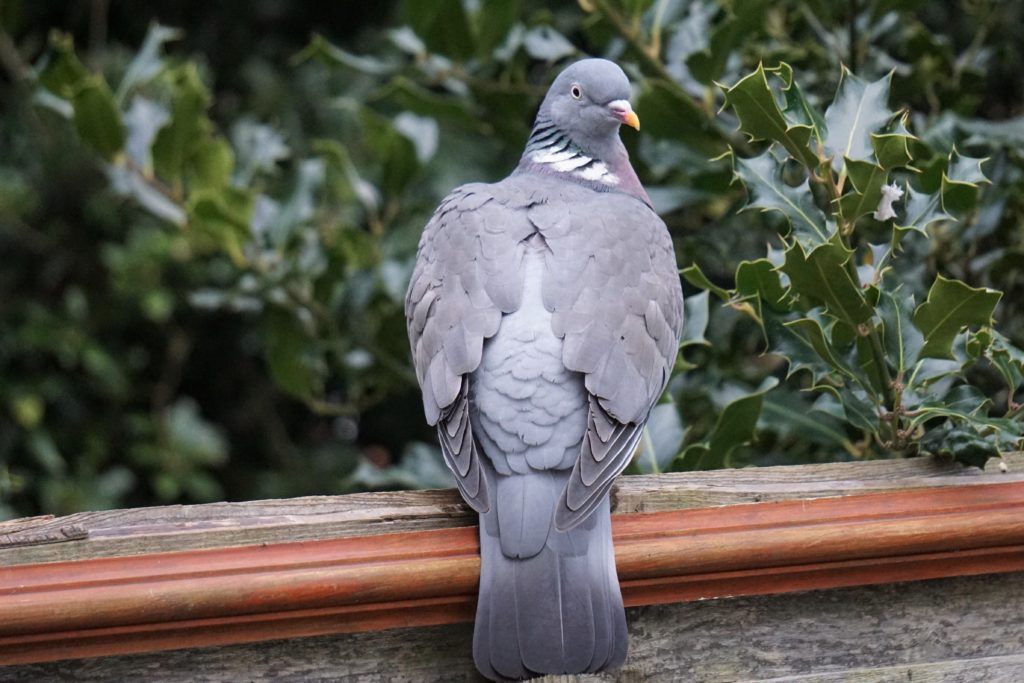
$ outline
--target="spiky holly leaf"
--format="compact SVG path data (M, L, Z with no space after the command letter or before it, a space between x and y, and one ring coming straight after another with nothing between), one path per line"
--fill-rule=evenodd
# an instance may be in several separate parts
M823 303L830 314L854 328L871 318L873 312L860 287L853 279L846 265L853 252L846 248L837 235L828 242L808 252L797 241L787 248L785 262L780 269L790 277L793 289L806 299Z
M941 189L942 208L947 211L966 211L976 206L981 184L985 184L990 182L985 176L981 169L981 165L988 158L974 158L960 155L954 147L950 154L946 172L942 174Z
M986 326L991 325L993 312L1003 293L986 288L973 288L960 281L948 279L938 275L929 291L927 300L918 307L914 314L914 322L924 335L925 343L920 355L924 357L953 360L952 347L954 338L963 327L970 325Z
M759 259L752 261L742 261L736 269L736 294L742 298L756 298L765 303L768 307L777 312L784 312L789 309L786 303L788 287L784 287L774 264L766 259Z
M774 349L790 361L789 375L800 369L809 369L812 373L815 383L827 375L834 374L840 378L853 379L853 374L841 359L839 354L825 333L820 320L812 317L803 317L782 324L782 330L772 330L778 333L772 340Z
M1024 351L1017 347L1006 337L994 329L987 329L980 330L976 337L986 337L983 351L1003 377L1010 392L1011 398L1024 381Z
M940 199L940 193L925 193L914 189L912 185L906 184L905 189L902 217L897 216L895 226L896 230L914 230L927 236L927 229L932 223L953 219L950 215L943 210Z
M871 134L871 143L877 163L887 170L906 166L912 159L909 146L911 140L918 139L906 129L907 114L903 113L889 132Z
M740 130L752 138L775 141L779 143L795 158L810 167L817 166L818 158L807 145L812 131L810 126L788 120L780 108L775 94L769 86L765 69L760 63L758 68L731 87L720 85L724 93L726 106L732 107L740 122Z
M982 468L990 458L999 456L998 440L992 434L982 435L971 426L958 424L950 421L937 428L929 430L921 442L922 451L933 455L953 458L967 465Z
M886 356L893 361L898 374L907 374L917 362L925 342L923 334L913 323L914 299L912 294L905 294L900 288L894 292L882 291L879 306L879 312L884 326L882 335Z
M695 295L686 296L684 306L684 321L680 344L680 348L692 345L710 345L704 335L707 327L709 316L709 294L706 290Z
M697 264L693 264L680 270L680 273L685 280L691 284L701 289L706 290L714 294L724 301L728 301L731 297L731 293L723 288L713 283L703 272Z
M808 248L812 248L827 241L833 230L822 211L816 207L807 179L794 188L783 180L783 165L769 151L750 159L735 158L735 173L748 190L748 203L745 208L782 212L791 226L790 237Z
M765 394L779 382L776 378L768 377L759 388L732 401L723 409L713 429L704 441L689 445L670 468L675 471L684 471L716 469L729 465L731 456L735 449L749 441L753 436L761 411Z
M85 78L73 95L74 119L75 128L81 138L106 160L112 160L122 151L126 137L125 129L120 112L110 88L102 76L90 76Z
M826 385L817 388L824 391L814 404L813 409L846 421L855 426L868 432L876 431L878 427L877 411L866 392L858 386L850 383L842 387L837 388Z
M824 119L820 112L808 102L801 88L793 79L793 72L791 66L783 61L778 66L767 70L780 78L784 84L782 89L786 105L783 111L788 120L801 125L805 125L811 127L811 144L823 148L827 133L827 127Z
M825 146L826 152L831 155L833 168L838 172L842 167L845 159L868 160L873 156L871 134L876 132L892 118L893 114L888 107L889 91L892 73L876 81L870 83L859 78L843 66L840 82L833 102L826 111L825 120L828 130Z
M874 162L846 158L845 163L853 188L839 199L840 212L845 219L852 223L862 216L874 212L877 208L882 195L882 186L886 184L888 175L886 170Z

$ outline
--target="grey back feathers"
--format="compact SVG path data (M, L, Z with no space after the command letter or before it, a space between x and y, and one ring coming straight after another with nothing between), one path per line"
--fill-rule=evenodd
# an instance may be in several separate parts
M424 231L406 300L408 329L427 421L437 425L442 452L464 498L481 516L481 582L474 645L477 667L491 678L521 678L537 673L573 673L619 666L626 655L625 624L611 545L607 489L632 458L649 412L663 390L674 364L682 323L682 295L671 241L663 223L649 207L604 106L629 96L628 82L617 66L603 60L585 60L567 69L552 85L517 172L499 183L461 186L443 201Z

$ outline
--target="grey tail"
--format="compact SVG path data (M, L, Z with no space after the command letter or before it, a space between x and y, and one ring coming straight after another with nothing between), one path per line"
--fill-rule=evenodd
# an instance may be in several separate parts
M480 672L492 680L521 679L547 674L591 673L620 667L626 659L628 640L624 609L614 562L608 495L588 519L569 531L559 532L552 527L552 514L566 477L549 471L498 477L498 504L480 518L481 575L473 645L475 663Z

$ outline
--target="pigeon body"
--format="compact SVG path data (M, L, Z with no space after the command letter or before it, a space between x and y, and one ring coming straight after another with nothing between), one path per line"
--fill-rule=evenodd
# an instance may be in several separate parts
M626 623L612 549L608 491L614 479L630 462L650 411L668 381L681 334L683 299L671 240L639 182L617 133L620 124L639 125L628 103L629 82L612 62L590 58L571 65L556 79L542 105L519 166L509 177L495 184L469 184L456 189L442 203L424 230L406 301L408 329L428 423L437 425L442 452L466 501L480 514L481 574L473 649L477 669L491 679L514 679L546 674L593 672L621 666L627 651Z

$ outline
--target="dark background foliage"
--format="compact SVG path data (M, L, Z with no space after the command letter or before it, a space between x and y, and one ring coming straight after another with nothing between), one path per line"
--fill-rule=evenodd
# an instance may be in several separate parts
M823 112L836 91L843 63L869 82L893 72L889 107L911 111L908 124L920 141L920 184L935 191L952 147L984 162L988 182L955 217L903 238L894 277L922 302L937 274L1005 292L995 312L996 327L1016 346L1024 345L1024 25L1020 0L997 2L678 0L586 0L558 3L453 0L357 3L52 1L0 0L0 517L135 505L332 493L378 487L447 485L410 369L401 302L420 230L441 197L460 182L500 179L514 166L545 85L565 62L587 53L617 59L633 77L643 133L623 132L635 163L676 240L680 266L696 263L713 283L731 289L737 264L780 246L780 216L741 210L748 198L725 151L747 158L766 148L741 136L718 83L732 85L758 66L788 62L810 103ZM684 352L689 371L676 377L650 428L646 469L671 466L677 453L704 442L729 452L719 460L732 466L885 457L903 454L837 414L809 410L816 399L805 372L786 378L786 356L767 352L762 332L739 305L709 304L688 284L695 324ZM962 363L957 376L985 389L985 415L1019 417L1014 394L990 362ZM78 73L70 101L100 118L69 118L69 36L87 71L103 75L102 85ZM105 102L106 82L115 96L115 118L75 100L85 91ZM879 224L864 225L864 243L888 240ZM102 141L123 128L128 156ZM135 64L153 68L127 86Z

